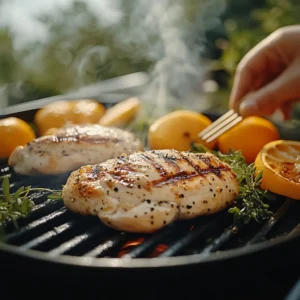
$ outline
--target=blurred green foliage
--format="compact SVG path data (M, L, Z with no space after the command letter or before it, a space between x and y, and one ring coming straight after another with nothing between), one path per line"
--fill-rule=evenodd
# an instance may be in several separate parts
M237 65L244 55L254 46L278 28L289 25L300 24L300 0L267 0L265 1L259 1L261 6L258 6L254 9L250 9L247 4L243 7L249 10L243 12L245 13L239 16L235 14L230 13L224 23L228 34L228 42L225 43L223 53L217 64L219 68L227 70L230 75L230 80L229 85L232 84L233 75ZM244 1L232 1L240 4Z
M128 30L140 25L132 23L131 13L135 8L132 1L122 0L122 9L125 16L120 23L107 25L102 19L83 2L75 1L70 7L57 10L54 15L42 15L38 18L48 29L49 35L46 41L28 44L25 49L17 50L14 46L14 38L11 32L5 28L0 30L0 87L6 84L9 104L27 101L63 93L71 89L101 80L135 72L149 70L157 60L156 54L149 55L149 49L154 48L158 36L153 28L149 34L138 37L142 42L138 42L133 38L127 39ZM300 0L228 0L227 9L222 15L219 23L215 27L199 31L199 36L204 34L205 38L203 55L216 62L211 72L217 74L217 78L225 89L229 89L235 68L242 57L248 51L257 43L273 31L281 26L299 23ZM189 0L185 2L185 12L190 22L197 21L197 12L202 1Z
M12 37L9 31L4 29L5 30L0 30L0 39L1 43L0 52L0 84L2 84L14 80L14 76L17 68L17 64L15 58L14 59L13 42Z

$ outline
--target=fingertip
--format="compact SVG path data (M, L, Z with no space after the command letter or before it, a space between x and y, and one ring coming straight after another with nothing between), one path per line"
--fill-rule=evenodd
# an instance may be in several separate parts
M240 65L234 77L234 80L232 88L229 99L229 109L232 109L237 112L239 111L240 104L242 100L242 99L249 91L251 84L252 80L251 73L247 68L241 68Z
M254 115L258 115L259 114L258 107L257 103L254 101L249 100L247 101L243 101L240 105L239 109L239 113L242 117L246 117Z
M238 112L239 108L240 101L239 100L237 97L237 88L234 86L231 92L229 99L228 107L229 109L233 109L234 111Z
M228 106L228 108L229 110L234 109L234 105L233 101L229 99Z
M251 93L251 97L249 94L241 103L239 109L239 113L242 117L255 116L269 116L275 112L276 108L276 107L270 103L264 103L261 98L257 98L256 94Z

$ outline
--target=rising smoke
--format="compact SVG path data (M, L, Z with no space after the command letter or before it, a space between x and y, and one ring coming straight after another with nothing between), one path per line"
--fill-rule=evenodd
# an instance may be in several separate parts
M199 0L195 1L185 0L121 0L110 2L111 6L120 17L117 23L118 31L114 38L120 49L127 49L135 45L131 58L146 57L154 63L150 73L150 83L141 98L147 105L154 106L151 110L153 117L157 117L175 108L187 108L200 111L206 108L207 104L201 97L203 79L207 70L208 66L202 55L204 51L206 42L206 32L219 25L221 15L225 9L225 0ZM98 46L94 49L90 49L83 57L83 61L79 64L82 68L89 55L98 53L99 58L105 66L105 57L109 55L109 51L102 46ZM187 4L192 4L194 9L188 17Z
M205 35L206 31L214 28L220 21L220 16L225 9L225 0L218 0L196 1L197 5L194 4L195 11L190 19L187 16L186 5L187 1L181 0L158 0L154 1L142 0L132 1L133 9L131 13L131 25L127 34L122 34L123 37L130 38L126 41L139 43L150 58L156 61L150 75L151 79L148 87L143 96L145 101L154 106L153 117L157 117L173 109L180 107L192 109L200 111L206 107L206 103L201 97L202 86L203 78L207 69L207 65L202 56L205 48L206 39ZM154 36L157 38L155 42L148 41Z

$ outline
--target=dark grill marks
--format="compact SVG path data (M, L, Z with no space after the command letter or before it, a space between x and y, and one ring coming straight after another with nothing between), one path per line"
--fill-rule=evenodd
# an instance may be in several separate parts
M98 136L97 138L91 135L79 135L81 136L74 135L70 135L66 136L60 135L62 136L48 136L43 139L37 139L31 144L35 143L38 144L57 143L61 143L66 142L64 143L76 142L74 143L83 142L91 143L95 144L112 142L115 143L121 142L121 140L117 138L100 137Z
M86 135L82 136L78 136L76 141L81 142L79 141L85 142L89 142L94 144L101 143L109 143L107 142L118 143L122 141L118 138L106 137L100 137L98 136L96 137L92 135Z
M153 152L159 157L163 159L165 163L169 165L174 167L177 170L175 171L180 171L180 168L177 163L178 162L178 158L174 155L170 155L159 152L155 152L157 151Z
M201 160L207 165L211 168L213 168L213 165L211 163L211 158L206 156L204 156L201 154L195 154L196 158L200 159Z
M177 183L176 182L188 179L199 176L199 174L195 172L196 173L188 173L184 171L180 171L179 173L166 176L163 178L156 180L155 180L152 182L153 186L158 187L169 184Z
M210 173L220 177L222 175L220 171L229 171L229 167L216 160L212 157L205 155L200 155L192 153L185 153L177 152L173 154L172 152L168 153L154 150L152 151L140 153L138 156L147 163L148 167L152 167L159 173L159 178L150 182L145 186L142 187L133 174L137 172L135 168L136 165L134 160L127 156L120 156L116 158L116 162L113 168L107 169L100 164L95 165L89 173L91 174L89 180L99 179L108 174L112 177L112 179L121 184L128 187L133 187L136 182L139 186L139 188L151 189L151 187L160 187L166 185L174 184L180 181L187 180L192 178L201 176L204 177ZM193 168L188 172L185 170L187 165ZM179 161L184 162L185 166L183 165L181 170ZM198 160L203 161L203 167L196 161ZM133 176L129 176L131 172ZM139 159L135 162L138 163Z
M199 166L193 163L193 161L189 159L188 155L181 153L180 154L181 158L187 162L190 166L194 168L195 172L196 170L199 175L205 175L211 173L212 173L219 177L221 176L221 171L229 171L229 168L221 163L217 166L213 166L211 163L210 157L209 157L202 155L195 155L197 159L199 159L203 161L206 164L207 168L199 168Z
M164 168L164 167L159 164L155 161L155 157L149 156L144 153L143 154L142 152L141 157L148 162L157 170L160 175L160 176L164 176L168 173L167 172ZM157 155L155 156L160 156L155 152L153 152L152 153Z
M103 136L97 132L92 130L84 133L80 133L75 127L73 131L71 132L67 132L66 130L65 134L61 134L56 136L46 136L35 140L33 143L40 144L49 143L74 142L76 143L83 142L95 144L106 143L113 142L111 143L116 143L123 142L123 139L117 137L113 137L105 135L105 132L103 132Z
M190 166L192 167L194 171L188 173L188 172L181 170L177 173L173 174L169 174L165 171L163 175L161 173L161 178L152 182L153 186L158 187L168 184L172 184L176 182L188 179L199 176L204 176L210 173L212 173L219 177L221 176L221 171L229 171L229 168L221 163L216 166L212 166L210 157L202 155L195 155L197 159L201 159L206 165L206 168L201 168L197 165L189 158L189 154L181 153L179 152L180 157L178 158L174 156L172 159L173 162L182 160L186 162ZM158 156L170 161L170 159L165 155L160 155ZM193 155L195 154L190 154Z
M100 166L99 165L95 165L93 168L93 175L94 173L95 177L99 177L98 176L100 173Z
M90 171L86 170L88 174L88 176L87 176L89 180L96 180L106 176L108 174L115 180L122 184L126 186L128 186L133 183L134 179L127 175L131 172L134 172L134 170L129 164L125 164L125 160L124 159L124 164L118 163L114 169L109 169L109 170L100 164L98 164L94 165Z
M187 179L194 177L198 175L196 172L192 173L187 173L186 171L180 170L178 165L175 162L179 160L177 157L173 156L168 156L156 151L151 151L151 153L158 157L164 159L165 164L170 164L175 165L178 172L174 174L170 174L164 167L156 162L154 156L149 156L145 154L146 153L141 154L141 157L152 165L158 172L160 176L160 179L159 179L152 181L152 185L156 187L162 186L167 184L171 184L182 180Z
M200 169L190 160L188 156L183 154L184 153L180 153L180 159L184 160L184 161L196 171L197 171L198 174L200 174L201 169Z
M89 166L80 168L81 172L86 172L87 174L87 178L89 181L96 180L100 178L104 175L106 170L103 170L103 167L101 166L102 165L96 164L90 168Z
M123 165L126 164L127 161L126 156L120 156L118 157L117 158L118 162Z

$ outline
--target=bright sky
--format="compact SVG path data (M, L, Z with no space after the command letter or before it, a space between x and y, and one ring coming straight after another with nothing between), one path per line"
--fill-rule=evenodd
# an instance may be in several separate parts
M30 40L42 40L47 37L47 33L40 23L37 22L33 19L36 15L47 12L55 12L56 9L60 7L65 7L74 1L72 0L4 0L0 12L0 27L8 25L17 35L17 44L20 45ZM110 20L117 16L117 12L112 7L113 0L83 0L92 7L93 11L98 11L101 18L105 17Z

